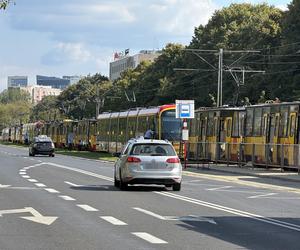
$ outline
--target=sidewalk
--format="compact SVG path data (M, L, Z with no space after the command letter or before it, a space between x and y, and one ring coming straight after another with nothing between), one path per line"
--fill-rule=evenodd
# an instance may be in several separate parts
M293 182L297 182L300 183L300 174L298 174L297 170L291 171L286 171L282 172L280 168L276 169L277 168L268 168L270 169L252 167L246 166L239 167L236 165L231 165L227 166L227 164L217 164L213 163L207 164L209 163L201 164L203 163L196 164L192 164L188 163L187 166L186 171L198 172L199 171L210 171L239 175L245 175L258 177L262 178L266 178L282 180Z

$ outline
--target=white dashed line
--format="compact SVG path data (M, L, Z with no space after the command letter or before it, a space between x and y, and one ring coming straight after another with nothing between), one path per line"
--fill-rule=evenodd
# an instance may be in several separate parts
M124 222L111 216L102 216L99 218L101 218L114 225L126 225L128 224Z
M20 175L26 175L26 172L19 172Z
M36 186L41 187L46 187L46 185L42 183L35 183Z
M60 193L60 192L54 189L50 188L46 188L44 189L50 193Z
M252 199L253 198L257 198L269 196L276 195L276 193L266 193L268 194L264 194L252 196L248 197L248 198Z
M35 179L28 179L29 182L39 182Z
M26 175L21 176L24 178L30 178L30 176Z
M140 238L150 243L155 244L166 244L169 243L156 237L148 233L144 232L132 232L133 235L135 235Z
M81 204L77 204L77 206L85 210L86 211L99 211L99 210L88 205Z
M135 207L132 208L143 213L154 217L162 220L165 220L165 217L152 212L141 208Z
M58 196L61 198L68 201L74 201L77 200L69 196Z
M67 184L68 184L68 185L76 187L80 187L82 185L78 185L71 182L65 181L63 182Z
M205 190L214 191L224 189L230 188L233 186L221 186L223 187L211 188Z

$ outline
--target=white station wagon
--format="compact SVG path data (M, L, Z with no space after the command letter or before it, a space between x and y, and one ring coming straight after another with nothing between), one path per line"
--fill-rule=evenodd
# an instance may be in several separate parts
M182 178L182 166L178 157L171 143L167 141L140 138L138 139L133 139L128 142L121 153L114 167L114 185L122 190L127 188L128 184L159 184L164 185L167 187L172 187L174 191L180 191Z

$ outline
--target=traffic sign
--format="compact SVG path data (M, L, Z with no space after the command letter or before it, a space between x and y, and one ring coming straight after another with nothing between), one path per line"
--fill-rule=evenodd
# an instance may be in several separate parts
M176 100L176 118L181 118L190 119L194 118L194 100Z

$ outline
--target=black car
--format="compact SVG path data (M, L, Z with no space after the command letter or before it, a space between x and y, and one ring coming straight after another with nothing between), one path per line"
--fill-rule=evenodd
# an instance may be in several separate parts
M55 146L54 148L54 144L50 138L46 136L37 136L39 137L35 137L29 147L29 156L34 156L37 154L44 155L48 155L53 157L55 156L54 152Z

